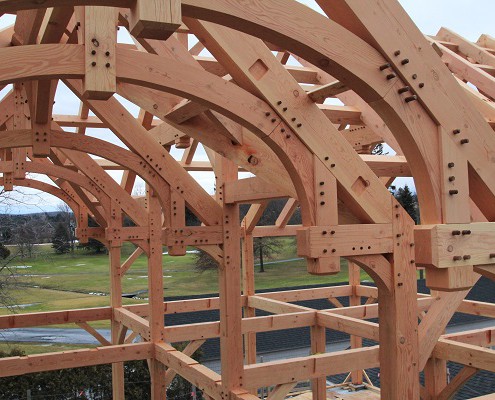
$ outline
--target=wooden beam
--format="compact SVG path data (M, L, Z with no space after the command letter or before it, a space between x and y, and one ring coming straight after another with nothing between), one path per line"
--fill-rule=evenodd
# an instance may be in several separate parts
M136 0L130 9L131 13L129 18L130 32L135 38L144 38L165 40L169 37L180 27L182 22L181 17L181 4L180 0L167 0L163 1L155 0Z
M349 203L360 203L355 212L365 219L369 218L377 222L384 222L389 220L388 211L383 210L384 198L389 196L381 182L375 180L376 176L368 176L367 167L363 168L359 161L355 160L356 155L350 145L338 134L329 134L334 128L322 122L323 113L312 102L300 107L305 94L300 92L299 86L276 59L265 45L257 39L210 23L187 19L186 22L193 31L207 40L207 48L217 59L221 60L235 80L243 87L262 96L277 112L278 116L290 127L306 146L308 146L338 180L343 192L349 192ZM273 89L283 87L285 92L290 89L293 93L297 92L299 97L292 97L283 104L277 103L287 97ZM259 65L263 74L263 80L258 79L250 72ZM235 51L238 42L244 42L244 50L241 54ZM362 191L361 196L356 199L352 194L357 190ZM356 163L356 168L349 168L349 159ZM370 182L370 186L362 186L361 180ZM289 107L293 112L283 112L283 107ZM344 154L348 154L347 161L341 160ZM358 176L354 176L350 171L355 171ZM381 206L375 203L383 201ZM284 83L280 84L282 77Z
M153 350L152 344L144 343L138 343L134 344L106 346L91 349L71 350L62 352L41 354L18 357L14 357L4 358L0 360L0 377L5 377L40 372L105 364L151 358Z
M146 129L142 127L116 99L112 98L106 101L96 100L87 100L88 106L111 128L113 132L133 150L148 160L162 160L157 168L156 162L148 161L149 167L164 178L174 188L183 194L190 209L195 212L200 219L208 225L215 225L221 222L221 209L206 192L173 158L166 150L155 145L155 141L148 135ZM66 82L76 95L81 96L81 87L80 82L72 80ZM140 136L135 134L141 132Z
M274 225L280 228L285 228L292 217L295 211L299 206L299 204L296 199L290 198L289 198L286 203L284 207L277 218Z
M363 369L376 367L379 365L378 358L378 346L354 350L341 351L304 357L294 358L286 360L267 362L262 364L250 365L245 367L245 387L252 388L264 387L273 385L305 380L318 377L333 375L350 371L355 368Z
M354 107L350 106L339 106L323 104L317 107L324 112L322 113L334 124L357 125L362 125L363 123L361 120L361 114L360 110Z
M284 384L276 385L273 389L269 394L267 398L267 400L284 400L286 397L297 384L297 382L292 382L294 383L288 383Z
M276 314L294 313L308 311L314 311L310 308L291 304L281 301L257 296L248 296L248 306L256 309L260 309L271 313Z
M84 91L83 96L89 99L105 100L111 97L116 91L116 53L117 31L117 17L116 10L110 7L90 6L86 6L84 10L85 16L84 20L85 66Z
M420 265L427 267L445 268L452 267L468 267L474 265L483 265L495 263L495 258L490 258L493 254L493 244L495 240L495 223L472 223L460 224L450 223L439 225L423 225L415 229L416 257L416 262Z
M313 258L329 256L340 256L340 257L357 255L391 253L394 249L392 241L392 226L389 224L358 224L354 225L340 225L318 226L298 230L297 235L298 255Z
M138 333L145 341L150 341L150 322L132 312L121 307L118 307L113 310L115 320L128 327L133 331Z
M326 98L333 97L344 92L349 90L346 85L341 82L337 80L321 86L318 88L308 92L308 96L315 102L323 102Z
M378 324L369 322L354 318L340 315L337 315L325 312L317 312L317 324L329 329L333 329L342 332L376 341L379 342L379 331Z
M188 356L178 351L173 347L167 344L163 343L155 345L155 355L156 359L166 366L176 371L177 373L207 394L215 399L220 399L222 390L221 383L221 376L200 364Z
M490 349L483 348L468 344L461 343L446 339L440 339L436 345L432 353L434 357L451 361L472 367L489 371L495 372L495 351Z
M461 36L450 30L444 27L442 27L437 34L437 38L450 42L455 43L457 46L458 52L463 53L464 55L469 57L478 64L491 65L489 66L495 67L495 56L482 47L465 39Z
M442 391L438 396L438 400L448 400L452 399L455 395L467 382L471 378L478 372L478 369L470 367L464 366Z
M79 322L77 323L76 323L79 327L83 329L90 334L95 338L99 341L98 342L104 346L111 346L112 344L94 328L85 322Z
M206 341L207 340L195 340L190 342L189 342L182 352L184 354L191 357ZM170 385L177 374L177 372L172 369L168 369L165 374L165 386L167 387Z
M225 189L225 202L230 204L233 203L249 203L286 197L288 196L288 194L280 191L273 187L273 185L257 177L250 177L248 178L242 179L226 184Z

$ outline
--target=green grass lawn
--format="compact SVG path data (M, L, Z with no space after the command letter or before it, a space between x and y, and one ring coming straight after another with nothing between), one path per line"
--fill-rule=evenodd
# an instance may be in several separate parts
M18 342L0 342L0 352L10 353L13 348L18 349L29 355L47 353L64 351L75 350L83 348L92 348L96 346L88 345L76 345L57 343L50 343L42 344L38 343Z
M18 259L13 265L31 267L17 269L17 281L21 288L12 293L14 303L22 306L15 308L14 312L21 313L107 306L109 305L109 289L108 256L103 254L99 255L89 255L78 250L75 254L55 255L49 244L36 247L36 257L29 259ZM218 293L218 277L216 271L198 272L194 266L194 255L188 254L180 257L163 256L164 295L168 297ZM256 289L265 289L340 282L347 281L347 264L343 259L340 274L328 276L316 276L307 274L305 260L296 260L265 265L265 272L259 273L259 266L255 266ZM122 280L123 293L139 292L141 299L124 299L124 304L140 303L147 295L147 271L146 256L140 256ZM296 257L296 250L292 239L283 239L283 245L280 252L275 258L280 261ZM133 246L127 243L122 252L122 262L133 252ZM13 310L0 307L0 314L9 314ZM361 279L370 279L364 272ZM96 323L99 327L106 326L106 323Z

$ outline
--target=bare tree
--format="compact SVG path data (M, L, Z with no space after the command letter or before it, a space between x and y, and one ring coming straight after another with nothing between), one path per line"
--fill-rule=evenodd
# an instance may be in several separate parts
M35 255L34 250L34 246L38 241L41 236L45 236L51 232L52 228L47 216L43 213L32 215L14 215L12 212L18 211L20 207L34 207L42 211L43 197L38 193L21 190L17 188L12 191L7 191L2 186L0 193L0 306L13 308L16 303L15 298L15 294L19 287L18 286L16 261L24 257L31 257ZM4 244L10 244L14 246L8 248Z
M71 252L73 253L75 248L75 231L76 225L75 216L69 206L66 203L62 202L57 205L57 209L60 211L62 219L60 222L64 225L65 228L68 233Z
M132 191L132 195L135 196L145 196L146 194L146 190L145 185L139 182L137 183L136 183Z
M12 309L16 303L15 297L16 289L18 289L17 276L15 267L11 266L12 262L19 256L19 253L13 254L9 252L8 256L4 258L0 258L0 306Z

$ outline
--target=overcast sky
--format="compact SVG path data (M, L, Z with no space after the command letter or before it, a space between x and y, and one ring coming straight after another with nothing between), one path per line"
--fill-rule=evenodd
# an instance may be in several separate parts
M483 32L495 37L495 28L493 24L493 16L495 12L495 0L399 0L402 5L422 31L424 34L435 35L442 26L449 28L475 42ZM59 200L49 195L42 195L41 205L38 197L32 199L36 206L20 205L14 208L9 209L9 212L23 213L28 212L38 212L41 208L46 211L55 210ZM75 113L78 108L78 100L66 89L59 87L61 93L57 97L57 102L53 112L63 114ZM205 188L211 193L213 189L213 174L197 174L196 177ZM5 14L0 20L0 29L13 22L13 17ZM108 139L108 135L101 130L88 130L89 135ZM321 11L314 0L297 0L320 12ZM405 182L411 184L410 180L401 179L396 183L402 186ZM0 203L0 213L7 211ZM111 173L116 178L120 177L118 173ZM130 110L136 115L137 109ZM119 98L124 104L128 104L123 99ZM32 192L22 189L26 193ZM111 142L116 142L114 137Z

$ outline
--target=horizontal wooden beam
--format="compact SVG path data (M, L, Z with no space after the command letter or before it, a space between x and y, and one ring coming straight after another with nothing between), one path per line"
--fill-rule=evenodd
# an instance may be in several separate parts
M346 297L352 295L352 286L348 285L343 285L339 286L335 286L305 289L282 291L262 293L257 293L257 297L264 297L275 300L288 302L302 301L316 299L323 299L331 297Z
M457 311L468 314L482 316L491 318L495 318L495 304L491 303L482 302L476 301L464 300L459 307Z
M284 302L272 299L255 296L248 296L248 307L258 309L269 312L275 314L295 313L305 311L314 311L313 309Z
M457 224L423 225L415 227L416 259L416 264L421 266L443 268L465 266L495 264L495 223L485 222L483 223Z
M350 90L347 86L338 80L333 82L323 85L309 92L308 91L308 95L313 101L318 102L323 102L326 98L333 97L344 92Z
M75 368L120 362L136 360L148 359L153 357L153 345L149 343L137 343L135 344L120 345L100 347L89 349L73 350L61 352L32 355L20 357L12 357L0 359L0 377L14 376L18 375L71 368Z
M317 106L322 110L325 115L333 124L337 124L342 125L342 124L353 125L363 125L363 121L361 119L361 111L355 107L349 106L338 106L332 105L322 104Z
M281 192L277 187L270 183L257 177L251 177L226 183L224 191L224 201L229 204L236 203L250 203L279 198L288 197L288 193Z
M123 308L114 308L114 317L115 321L119 322L133 331L138 333L143 339L149 341L150 339L150 330L149 321L146 320L130 311Z
M276 385L279 384L305 380L348 372L355 370L379 367L378 346L371 347L314 355L306 357L293 358L288 360L267 362L268 363L249 365L245 367L245 382L244 386L248 388L256 388Z
M393 249L392 227L391 224L356 224L352 225L315 226L307 228L302 228L297 231L297 241L298 255L310 258L314 258L338 256L342 257L359 255L392 253Z
M412 174L404 156L389 156L367 155L360 155L360 156L378 177L411 177ZM213 171L213 167L209 161L193 161L187 164L181 161L176 161L187 171L191 171L206 172ZM114 162L105 159L97 158L94 161L105 170L125 170L126 168ZM246 172L245 168L239 166L239 172ZM70 168L76 168L72 165L66 165Z
M242 323L242 334L253 332L266 332L312 326L316 324L316 311L312 310L310 311L300 311L289 314L283 314L257 317L243 318ZM220 324L217 320L216 322L209 322L169 326L165 327L165 336L167 341L172 343L190 340L200 340L220 337Z
M185 226L178 228L165 228L162 232L162 244L169 246L173 246L177 245L184 246L194 246L218 244L223 244L223 226L201 226L195 227Z
M481 347L490 347L495 346L495 327L489 327L491 328L478 329L474 330L466 331L443 335L441 338L464 343Z
M112 313L112 309L109 307L103 307L99 308L93 308L46 312L8 315L0 316L0 329L8 329L32 327L74 323L107 320L111 319Z
M379 342L379 329L378 324L351 317L321 311L317 313L317 324L326 328L335 330L364 338L370 339Z
M495 350L488 349L477 346L457 342L452 340L444 339L439 339L438 343L436 344L432 354L432 357L451 361L472 367L489 371L495 372Z
M210 396L216 399L222 398L221 393L222 389L221 384L221 376L213 371L202 365L190 357L184 354L167 344L163 343L155 345L155 356L157 360L187 380Z

